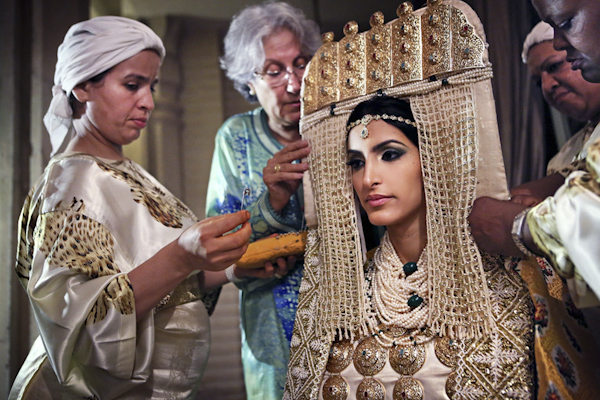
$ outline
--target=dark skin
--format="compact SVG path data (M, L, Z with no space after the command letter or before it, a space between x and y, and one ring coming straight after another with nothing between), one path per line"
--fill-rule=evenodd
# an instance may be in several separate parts
M545 198L553 195L564 182L564 177L558 173L554 173L552 174L531 182L528 182L511 189L511 200L531 207L535 205Z
M469 222L471 227L471 231L476 242L480 249L491 254L501 254L507 256L512 256L523 257L524 255L518 248L514 242L511 233L513 222L516 216L529 206L513 201L492 199L491 197L481 197L475 200L472 210L469 216ZM534 243L526 223L523 228L523 242L528 249L534 253L540 254L540 250ZM530 197L527 202L534 201Z
M507 256L525 256L514 243L511 233L513 221L517 214L526 208L535 206L547 197L552 196L564 182L564 177L557 172L537 180L523 184L511 190L511 201L505 201L498 200L488 197L483 197L475 200L469 219L472 233L475 240L480 249L492 254L499 254ZM533 241L526 222L523 228L523 242L527 248L536 254L540 254L540 251Z

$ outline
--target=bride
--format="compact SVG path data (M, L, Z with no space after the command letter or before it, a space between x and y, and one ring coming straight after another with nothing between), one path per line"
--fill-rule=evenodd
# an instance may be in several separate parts
M364 311L359 325L364 328L349 332L339 329L333 340L320 342L323 348L313 365L290 364L290 378L300 370L314 375L313 387L307 390L307 398L332 399L446 399L472 397L477 398L530 398L534 397L533 305L524 281L514 271L506 269L500 260L481 254L483 267L491 304L488 309L489 325L469 333L470 325L477 326L479 315L467 315L464 329L453 330L434 324L442 311L431 292L432 276L441 270L462 269L465 276L471 272L466 266L442 262L436 255L436 262L429 261L428 239L434 229L442 232L446 228L428 221L428 207L444 202L442 192L426 193L423 176L430 167L442 169L449 160L421 157L417 129L408 103L393 97L377 96L356 105L347 122L347 161L355 194L372 224L385 227L385 234L365 268L361 295ZM452 281L447 281L448 291L437 295L452 293ZM451 243L448 248L454 252L461 243ZM421 159L431 164L424 170ZM462 310L451 309L458 314Z

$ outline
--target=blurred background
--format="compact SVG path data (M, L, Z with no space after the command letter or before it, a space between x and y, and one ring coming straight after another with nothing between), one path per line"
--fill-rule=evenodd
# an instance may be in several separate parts
M120 15L140 20L155 30L164 41L167 51L155 97L156 107L149 125L141 139L126 148L126 154L142 165L194 211L199 218L204 218L206 190L216 131L227 117L254 108L238 94L219 68L218 59L222 51L222 40L233 15L252 2L240 0L0 0L0 190L0 270L4 278L0 282L0 397L6 394L37 333L31 320L27 298L14 273L17 221L24 197L49 160L50 144L42 120L50 101L57 47L72 23L100 15ZM544 176L547 161L578 126L545 106L539 89L531 83L520 57L522 42L533 25L539 20L529 1L499 0L466 0L480 17L486 29L494 71L493 85L505 163L510 186ZM240 354L238 291L232 284L223 289L215 314L211 318L214 345L198 399L245 399ZM347 21L356 20L362 32L369 29L368 18L376 11L383 11L387 21L396 18L396 9L400 3L387 0L295 0L288 3L301 9L320 25L322 32L334 31L336 41L343 37L342 28ZM416 10L426 2L420 0L413 3Z

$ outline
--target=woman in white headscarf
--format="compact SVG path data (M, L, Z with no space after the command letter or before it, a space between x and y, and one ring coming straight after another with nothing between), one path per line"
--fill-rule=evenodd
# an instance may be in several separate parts
M124 157L122 147L138 138L154 107L152 94L165 50L160 39L151 29L136 21L119 17L99 17L73 25L59 48L52 102L44 121L51 137L53 156L39 181L26 199L21 216L16 268L19 278L29 297L40 334L13 385L9 398L48 399L132 399L193 398L205 368L210 342L209 312L216 299L216 293L206 292L204 271L223 269L234 262L245 252L250 237L249 212L243 211L198 222L192 212L140 166ZM240 225L241 229L229 235L223 234Z

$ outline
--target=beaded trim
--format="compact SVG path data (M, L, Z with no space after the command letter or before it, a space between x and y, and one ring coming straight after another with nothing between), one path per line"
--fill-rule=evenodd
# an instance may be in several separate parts
M171 298L172 294L170 293L158 302L154 309L156 310L154 311L158 311L164 308L169 302Z
M528 257L536 258L538 256L527 248L523 242L523 226L525 222L527 215L531 208L526 208L517 215L514 219L511 231L511 235L514 242L519 250Z
M417 128L416 124L414 122L398 116L385 114L377 115L372 115L368 114L357 120L350 123L346 128L348 133L355 127L362 124L364 127L361 133L361 138L366 139L369 134L367 127L368 124L374 120L389 120L401 122Z

